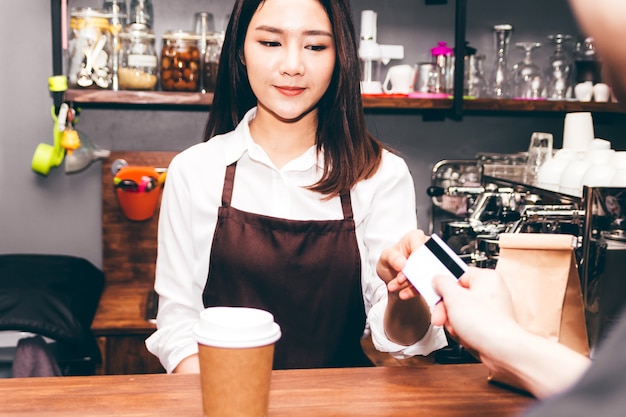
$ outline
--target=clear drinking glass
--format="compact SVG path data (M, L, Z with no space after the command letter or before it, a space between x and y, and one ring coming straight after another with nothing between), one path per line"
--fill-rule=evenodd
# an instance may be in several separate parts
M127 17L127 9L126 0L104 0L103 5L103 10L111 14L111 24L115 25L119 24L123 29L126 23Z
M567 43L573 39L570 35L557 34L548 36L548 38L554 45L554 50L552 54L548 59L548 63L545 69L546 87L546 95L548 99L557 100L562 100L568 98L571 94L571 81L573 62L567 48Z
M103 3L103 9L111 15L110 20L111 43L112 53L111 59L112 67L112 83L111 88L115 91L119 90L119 72L120 64L119 60L121 51L121 43L119 35L125 26L127 18L127 9L125 0L105 0Z
M473 54L467 56L465 70L466 74L465 81L465 89L464 94L473 97L484 97L486 88L485 82L483 66L485 55L481 54Z
M129 24L138 23L146 25L148 29L152 29L154 24L154 12L152 2L152 0L131 0L130 7Z
M495 98L504 98L509 96L509 72L507 66L508 52L511 35L512 35L513 27L508 24L500 24L494 26L493 31L496 50L496 60L492 75L491 76L489 82L489 89L488 96Z
M522 61L514 65L512 72L513 97L525 99L540 99L545 97L544 88L544 83L543 73L540 67L533 62L532 53L533 50L540 47L542 43L534 42L520 42L515 45L524 50L524 57Z
M538 173L542 165L547 161L552 158L553 148L553 136L551 133L541 132L533 132L531 136L528 152L528 156L524 174L523 182L530 185L535 185Z

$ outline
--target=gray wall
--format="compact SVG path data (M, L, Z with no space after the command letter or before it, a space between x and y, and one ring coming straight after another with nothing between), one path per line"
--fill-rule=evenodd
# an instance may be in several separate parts
M39 143L52 143L51 98L46 80L51 73L51 42L50 5L48 1L23 0L19 2L4 2L4 14L15 18L5 20L1 28L4 63L1 67L0 152L0 253L60 253L84 257L101 267L101 238L100 163L96 163L80 174L66 175L61 165L44 178L32 172L30 166L33 153ZM466 115L462 121L449 120L425 121L419 113L410 111L399 113L376 111L367 115L369 127L376 135L396 149L405 157L415 178L421 228L426 228L430 203L425 191L429 184L431 166L440 159L471 158L478 152L515 152L524 150L532 131L546 131L554 133L557 148L561 144L563 114L490 115L486 114ZM207 115L206 111L177 110L158 112L142 110L87 109L81 115L78 128L100 147L115 150L181 150L199 140ZM378 11L378 39L380 43L405 45L406 64L428 59L429 49L441 39L453 43L453 6L424 6L423 0L395 0L384 2L372 0L352 0L358 31L361 9L372 9ZM530 40L544 41L548 34L557 32L578 34L565 0L515 2L496 0L469 1L468 36L471 44L487 55L487 64L494 55L490 27L497 23L511 23L516 28L512 42ZM158 36L168 29L191 28L194 11L210 10L219 18L230 10L231 1L188 0L176 1L153 0L155 9L155 32ZM612 140L616 149L626 149L626 141L621 135L625 122L623 116L596 117L596 136ZM70 0L70 6L100 6L100 1ZM513 49L510 56L512 62L519 60L521 54ZM547 57L549 50L547 44L541 52Z

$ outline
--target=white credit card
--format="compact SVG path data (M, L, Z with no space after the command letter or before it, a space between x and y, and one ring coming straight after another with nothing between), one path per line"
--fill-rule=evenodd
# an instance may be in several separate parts
M403 272L412 285L418 290L430 306L434 306L442 298L437 294L432 286L432 280L435 275L448 275L458 279L468 268L467 264L437 235L433 234L421 247L410 255L404 268Z

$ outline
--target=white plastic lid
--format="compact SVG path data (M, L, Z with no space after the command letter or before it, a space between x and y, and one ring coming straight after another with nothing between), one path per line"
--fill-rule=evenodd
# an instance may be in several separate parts
M276 342L281 336L280 326L274 321L274 317L271 313L259 309L243 307L210 307L200 312L200 319L194 327L193 331L198 343L209 346L227 348L243 348L263 346Z

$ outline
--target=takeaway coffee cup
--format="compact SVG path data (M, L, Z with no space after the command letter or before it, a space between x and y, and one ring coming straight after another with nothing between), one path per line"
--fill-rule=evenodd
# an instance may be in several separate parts
M281 337L281 331L272 314L263 310L241 307L210 307L201 312L199 321L194 328L194 333L198 343L203 410L205 417L263 417L267 415L271 375L275 342Z

